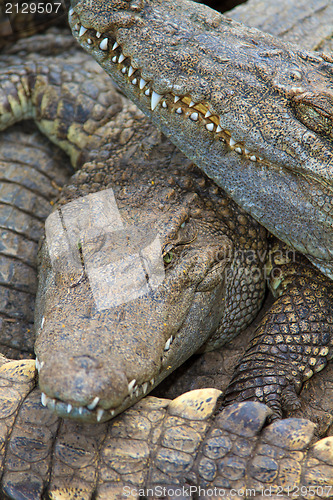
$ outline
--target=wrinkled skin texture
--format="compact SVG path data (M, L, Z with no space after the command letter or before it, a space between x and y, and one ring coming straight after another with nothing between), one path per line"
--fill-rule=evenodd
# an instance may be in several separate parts
M331 58L302 51L296 47L253 29L246 28L201 5L185 0L147 0L128 2L100 0L93 3L84 0L71 2L74 10L69 19L75 38L101 65L123 90L178 147L224 189L238 203L274 234L306 255L328 276L333 277L332 184L333 151L332 144L333 96L332 92L333 66ZM204 118L207 111L212 115Z

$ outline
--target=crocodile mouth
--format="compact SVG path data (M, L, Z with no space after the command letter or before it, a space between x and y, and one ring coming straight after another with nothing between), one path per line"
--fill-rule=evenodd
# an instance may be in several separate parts
M220 118L212 109L208 102L195 102L190 94L182 96L177 95L172 92L168 92L161 94L155 91L153 87L153 82L147 80L142 77L142 70L134 66L129 56L124 55L122 47L115 37L98 32L91 28L87 28L81 24L78 15L72 7L69 11L69 20L73 31L88 52L92 52L92 49L99 51L102 57L107 57L118 73L136 92L138 98L142 99L147 98L147 106L153 111L159 106L164 109L169 113L173 113L184 117L184 119L199 123L206 130L208 135L221 142L228 148L230 152L235 152L246 160L250 160L252 162L265 163L264 158L246 146L243 141L236 140L228 129L223 128Z
M109 420L125 410L143 397L161 382L167 376L163 366L167 362L166 357L175 338L172 334L165 343L163 355L161 356L162 364L160 373L156 376L145 382L138 384L136 378L128 382L128 394L119 406L112 408L104 408L99 404L101 400L98 396L94 397L89 404L78 406L48 395L44 392L41 392L41 401L42 405L58 415L58 416L84 422L99 423ZM40 361L37 356L34 363L39 374L44 365L44 361Z

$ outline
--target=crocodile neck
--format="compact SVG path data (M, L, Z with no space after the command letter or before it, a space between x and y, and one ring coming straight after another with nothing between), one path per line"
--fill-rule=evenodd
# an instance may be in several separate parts
M326 274L333 278L332 169L333 165L332 128L333 98L332 90L333 64L330 58L301 50L297 47L254 29L248 28L227 18L204 6L185 0L169 1L153 0L131 1L122 8L112 1L99 0L93 3L78 2L70 12L70 23L77 40L99 63L124 91L176 145L247 211L274 234L306 255Z

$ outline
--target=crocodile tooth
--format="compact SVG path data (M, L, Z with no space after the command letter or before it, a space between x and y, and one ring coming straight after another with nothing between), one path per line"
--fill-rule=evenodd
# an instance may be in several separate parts
M216 129L216 133L218 133L224 130L219 126L221 125L218 125Z
M81 405L78 409L79 414L82 415L83 411L83 407Z
M42 392L41 395L41 402L44 407L48 406L47 405L47 403L49 399L46 394Z
M130 64L128 72L128 76L131 77L132 75L135 71L135 70Z
M75 30L78 31L79 31L80 25L79 23L76 23L74 27Z
M149 89L145 89L147 90L143 93L147 96L151 95L150 94L150 89L148 88Z
M118 63L122 63L125 59L125 56L121 53L118 60Z
M189 107L191 107L195 105L195 104L191 99L191 103L190 101Z
M115 410L110 410L110 415L113 416L114 416L115 412Z
M250 152L246 147L244 150L244 153L248 155Z
M128 385L128 392L131 393L133 392L134 387L136 383L136 379L133 379Z
M49 398L48 403L48 407L54 410L56 406L56 400L52 398Z
M86 32L87 30L88 29L83 26L82 25L79 31L79 35L80 37L84 35Z
M117 56L115 56L112 58L112 62L117 63Z
M166 101L163 101L162 103L162 107L165 108L167 108L167 104Z
M155 382L154 378L151 378L150 381L151 385L154 385L154 380Z
M44 325L45 319L45 317L43 317L41 323L40 329L42 329Z
M137 83L137 78L134 78L131 83L134 85L138 84Z
M235 150L238 154L242 154L243 152L241 148L240 147L236 147Z
M104 413L104 410L101 408L97 410L97 422L100 422Z
M89 38L88 37L87 42L90 46L92 44L92 40Z
M122 71L123 74L126 74L127 72L127 67L125 67L127 66L123 67L121 71Z
M99 47L100 49L106 51L108 47L108 38L105 38L100 42Z
M145 384L144 382L142 386L143 390L143 392L145 395L148 389L148 384L146 381Z
M255 162L256 160L257 162L257 159L255 155L251 155L250 158L250 160Z
M236 142L231 136L229 142L229 143L231 147L235 146Z
M141 91L145 86L147 83L142 77L140 80L139 87Z
M181 114L183 113L183 111L181 107L180 107L176 109L176 113Z
M180 99L180 97L176 95L174 97L174 103L177 103Z
M211 115L210 111L207 111L205 115L205 118L207 118L211 116Z
M40 369L42 369L45 363L46 362L42 361L40 363Z
M97 405L100 399L100 398L96 396L93 400L88 406L87 404L87 408L90 410L93 410Z
M119 45L116 40L112 48L113 52Z
M190 118L192 121L196 121L198 120L198 116L199 116L197 112L194 113L193 112L190 116Z
M140 388L138 386L137 389L136 388L135 393L136 397L139 397L140 392Z
M71 413L72 409L72 405L70 404L68 404L67 407L67 412L68 414Z
M171 336L167 341L164 348L165 351L169 350L171 344L173 340L173 336L171 334Z
M214 125L213 123L209 123L207 124L206 125L206 129L211 132L214 130Z
M158 104L164 96L155 92L156 91L152 91L151 100L151 110L154 110Z
M99 38L101 37L101 33L97 31L96 33L96 37Z
M40 367L40 363L37 357L36 356L35 362L35 366L39 373Z

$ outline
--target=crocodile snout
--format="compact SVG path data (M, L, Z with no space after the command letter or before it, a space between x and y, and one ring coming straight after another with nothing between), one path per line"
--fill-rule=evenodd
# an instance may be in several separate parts
M125 373L117 359L111 359L106 363L100 358L96 357L92 354L86 354L69 356L59 351L56 356L54 352L52 358L36 359L36 364L39 371L39 383L42 393L42 403L47 406L61 416L85 420L100 421L108 419L116 414L116 409L128 398L130 398L129 385L131 381L127 380Z

